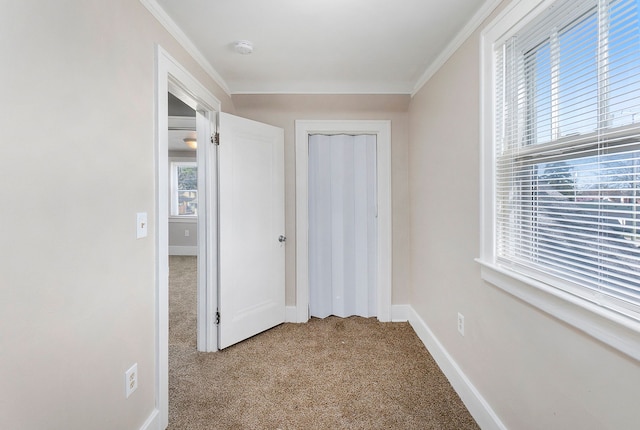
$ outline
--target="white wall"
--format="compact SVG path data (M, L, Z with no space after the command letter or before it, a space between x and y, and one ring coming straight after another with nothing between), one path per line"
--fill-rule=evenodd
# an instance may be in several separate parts
M2 202L0 262L0 427L10 429L139 429L155 407L154 367L155 317L155 263L154 70L155 43L160 44L218 97L226 110L234 111L230 100L177 44L138 1L126 0L102 1L72 0L51 2L28 0L2 3L0 17L0 51L3 88L0 107L0 198ZM124 372L135 362L139 363L139 389L125 400ZM149 213L149 238L135 240L135 214L144 211Z
M412 100L409 112L409 200L411 231L410 257L411 305L502 421L509 429L637 429L640 417L637 401L640 396L640 364L480 279L480 267L474 261L479 251L479 32L475 32ZM458 334L456 324L458 311L465 315L465 337Z
M186 219L169 218L169 225L168 237L169 243L169 255L197 255L197 226L198 220L194 218Z
M409 300L408 275L408 243L409 239L407 198L408 186L407 180L408 118L407 112L410 99L408 95L233 95L233 101L238 115L258 121L285 128L285 211L287 244L295 245L295 120L331 120L338 119L361 120L391 120L392 140L392 232L393 237L392 290L392 304L406 304ZM289 307L295 305L295 246L286 245L286 302Z

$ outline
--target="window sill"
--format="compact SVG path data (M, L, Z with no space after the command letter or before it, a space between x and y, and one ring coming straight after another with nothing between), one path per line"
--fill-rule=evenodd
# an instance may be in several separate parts
M479 259L475 259L481 266L481 273L482 279L544 312L576 328L640 362L640 322L596 305L578 297L552 287L505 268Z

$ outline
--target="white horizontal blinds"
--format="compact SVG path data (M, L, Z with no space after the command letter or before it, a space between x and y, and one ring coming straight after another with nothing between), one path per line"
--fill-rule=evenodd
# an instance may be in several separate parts
M557 2L509 39L496 48L496 211L498 260L543 281L637 317L640 303L640 0L565 1Z

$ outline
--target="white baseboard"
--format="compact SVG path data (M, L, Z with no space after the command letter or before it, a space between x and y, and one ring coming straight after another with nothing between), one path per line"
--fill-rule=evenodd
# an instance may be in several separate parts
M409 308L409 322L455 390L458 394L469 411L478 424L483 429L487 429L506 430L507 428L501 421L489 404L471 382L420 316L415 311L410 305Z
M295 306L286 306L285 309L285 322L290 323L296 323L298 322L297 317L297 307Z
M154 409L145 422L140 428L140 430L163 430L161 429L160 428L160 414L158 409Z
M408 321L411 313L412 309L410 305L391 305L391 322L404 322Z
M196 246L169 246L168 254L170 255L193 256L197 256L198 247Z

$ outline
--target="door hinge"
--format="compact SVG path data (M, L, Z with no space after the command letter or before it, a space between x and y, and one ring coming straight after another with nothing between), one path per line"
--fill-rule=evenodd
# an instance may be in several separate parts
M211 134L211 143L216 145L220 145L219 132L216 132Z
M220 312L218 311L216 312L215 321L215 325L219 325L220 323Z

